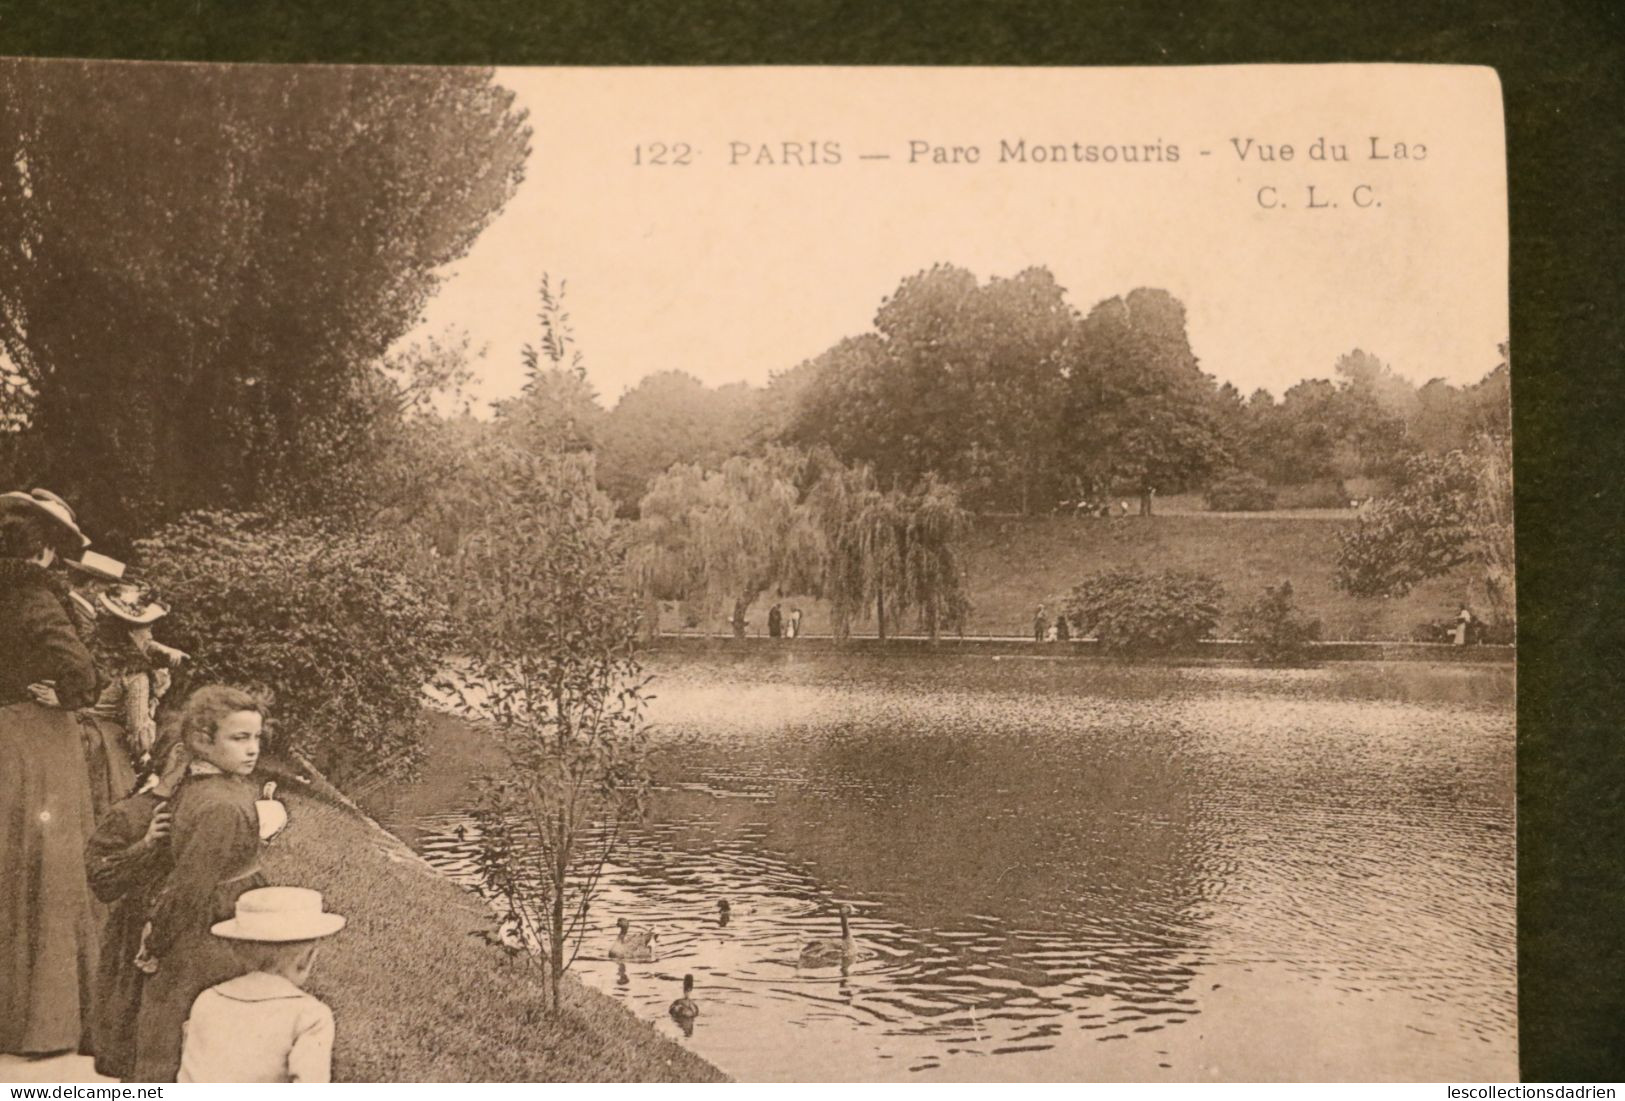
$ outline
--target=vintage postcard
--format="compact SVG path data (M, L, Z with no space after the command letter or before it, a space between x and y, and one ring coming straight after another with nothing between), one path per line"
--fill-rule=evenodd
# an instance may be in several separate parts
M1500 85L1489 68L1366 65L1129 69L510 69L128 64L0 59L0 964L0 1078L10 1081L1484 1081L1517 1077L1514 783L1515 638L1506 169Z

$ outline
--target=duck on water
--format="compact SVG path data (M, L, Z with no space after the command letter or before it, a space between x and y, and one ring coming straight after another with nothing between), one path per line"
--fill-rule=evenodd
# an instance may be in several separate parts
M826 938L811 940L802 948L797 965L802 968L814 968L844 965L874 957L874 952L857 945L851 935L849 920L854 911L849 904L842 904L838 910L841 932L840 939Z
M658 938L654 930L638 927L632 927L628 919L622 918L616 922L620 933L608 953L610 959L634 962L651 962L654 957L654 945Z

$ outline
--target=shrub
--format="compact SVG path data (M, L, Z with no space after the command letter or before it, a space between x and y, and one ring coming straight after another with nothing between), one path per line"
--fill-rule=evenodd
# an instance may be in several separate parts
M1420 621L1413 627L1409 637L1411 641L1419 642L1440 643L1450 641L1454 623L1441 620Z
M1321 632L1321 622L1301 614L1295 604L1291 581L1284 581L1278 586L1266 587L1259 598L1244 607L1238 616L1237 627L1241 638L1252 644L1254 660L1266 664L1299 664L1307 657L1310 643L1319 639Z
M1277 491L1277 507L1284 508L1348 509L1350 503L1357 495L1342 482L1334 480L1320 480L1293 486L1280 487Z
M1266 511L1275 508L1275 494L1264 480L1252 474L1241 471L1233 471L1223 476L1209 486L1204 496L1207 508L1211 511Z
M1075 587L1064 608L1078 635L1093 634L1107 650L1140 653L1163 653L1185 648L1214 633L1223 591L1219 581L1208 575L1172 569L1151 575L1135 569L1117 569L1093 575Z
M421 688L440 666L448 637L438 602L400 571L388 545L376 535L327 532L309 524L282 522L261 514L219 512L187 514L136 545L147 575L171 601L173 615L160 626L159 637L193 654L188 682L228 681L266 688L276 697L273 709L277 744L301 752L339 784L368 773L400 771L415 763L423 722L420 714Z

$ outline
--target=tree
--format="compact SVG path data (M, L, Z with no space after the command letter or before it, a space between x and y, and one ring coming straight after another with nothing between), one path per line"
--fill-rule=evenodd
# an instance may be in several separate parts
M1340 476L1392 477L1402 469L1406 458L1417 450L1407 433L1407 424L1415 417L1420 406L1416 388L1374 355L1357 349L1339 358L1333 370L1341 380L1333 405L1333 419L1339 438Z
M1336 580L1338 587L1357 596L1403 595L1420 583L1471 563L1479 570L1485 597L1499 622L1515 620L1515 551L1513 542L1511 437L1485 434L1470 447L1440 456L1417 456L1408 461L1398 490L1376 503L1355 530L1341 537Z
M605 416L594 389L587 380L585 360L576 342L570 316L564 305L567 284L562 280L555 291L547 273L540 280L538 322L542 334L536 345L526 344L521 351L526 380L519 397L497 404L496 419L518 447L537 453L593 451Z
M1068 439L1067 457L1075 477L1093 492L1110 492L1117 482L1131 483L1139 494L1141 515L1150 515L1153 490L1175 490L1205 475L1225 459L1212 379L1200 371L1186 335L1184 306L1166 291L1142 288L1098 304L1083 321L1069 349L1066 412Z
M746 610L767 588L804 588L817 575L820 551L818 536L799 500L802 457L782 448L757 456L735 456L709 472L693 464L677 464L655 479L639 504L639 520L631 535L633 546L629 564L646 599L699 599L711 615L721 606L729 609L728 621L735 637L744 638Z
M952 486L929 475L915 491L879 490L868 467L848 468L830 462L820 473L808 493L807 504L822 541L821 595L830 603L832 626L837 638L848 638L853 620L873 609L879 638L886 639L888 616L895 621L915 609L923 628L934 641L942 629L962 626L969 610L955 547L968 526L968 518Z
M636 604L624 585L624 559L614 531L612 504L595 488L591 456L559 450L538 455L497 440L486 457L479 527L449 566L453 582L467 597L456 620L468 668L445 683L467 716L490 720L510 767L482 784L476 859L485 891L505 906L512 927L537 940L545 952L552 1007L559 1011L561 978L579 949L603 870L625 826L644 812L648 786L645 682L635 650L638 628Z
M529 149L524 116L488 70L337 67L130 66L13 60L0 62L0 356L4 364L3 421L22 427L12 441L14 475L61 489L112 546L191 508L310 505L346 487L346 467L367 448L375 375L391 345L415 323L447 264L463 255L517 187Z
M598 434L598 465L600 484L624 511L634 508L653 478L676 463L693 463L712 468L745 449L761 392L742 384L710 389L691 375L678 371L664 371L649 375L622 396L604 420Z
M1074 325L1073 313L1050 272L1038 267L979 286L973 273L944 263L905 279L876 312L875 331L841 341L779 386L798 390L798 407L783 438L802 447L829 446L844 463L870 466L884 483L914 486L929 472L953 482L979 502L1014 502L1026 511L1054 492L1052 456L1056 450L1063 349Z

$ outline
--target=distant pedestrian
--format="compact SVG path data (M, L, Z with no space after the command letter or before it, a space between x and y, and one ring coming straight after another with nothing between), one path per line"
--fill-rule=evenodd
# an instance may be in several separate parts
M1056 633L1056 639L1060 642L1070 642L1070 633L1069 622L1067 618L1063 613L1056 616L1054 629Z
M1454 645L1467 645L1476 641L1476 629L1478 621L1474 614L1468 606L1463 605L1457 617L1457 623L1454 633Z
M774 604L770 610L767 618L769 637L778 638L782 636L783 618L780 604Z
M790 637L800 637L800 626L802 619L802 611L798 606L792 609L789 622Z
M1044 642L1049 626L1049 620L1045 613L1045 607L1041 604L1036 611L1033 627L1033 636L1036 642Z

